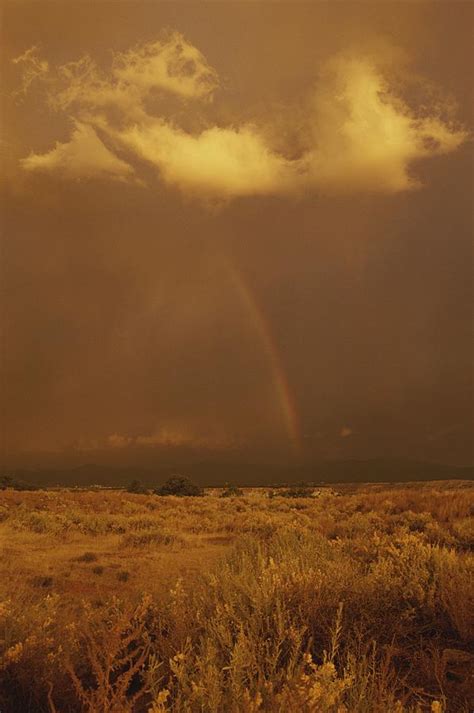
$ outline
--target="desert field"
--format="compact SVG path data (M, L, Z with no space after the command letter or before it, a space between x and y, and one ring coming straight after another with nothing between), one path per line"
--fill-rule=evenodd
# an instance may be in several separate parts
M474 632L473 484L458 481L425 484L346 486L322 489L318 496L254 489L222 498L219 490L207 491L203 497L177 497L104 490L0 491L0 713L89 713L162 712L251 713L255 712L376 713L468 713L474 709L472 648Z

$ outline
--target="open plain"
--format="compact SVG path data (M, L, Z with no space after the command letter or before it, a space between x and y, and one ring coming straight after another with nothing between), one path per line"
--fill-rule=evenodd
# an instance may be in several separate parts
M242 495L224 498L220 490L208 490L203 497L171 497L102 490L1 491L0 496L1 571L0 706L3 713L164 711L195 712L308 711L322 713L396 713L422 711L462 713L472 710L472 645L474 629L473 487L460 481L425 484L346 486L318 490L315 497L294 497L299 491L244 490Z

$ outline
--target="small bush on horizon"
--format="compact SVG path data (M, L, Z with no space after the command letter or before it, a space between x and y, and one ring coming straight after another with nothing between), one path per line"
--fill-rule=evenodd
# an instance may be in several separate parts
M164 496L171 495L181 497L190 497L203 496L204 492L203 489L184 476L177 475L170 478L161 486L157 488L153 491L155 495Z
M136 479L134 479L134 480L130 482L126 489L127 493L138 494L145 494L149 491L147 489L140 480Z
M311 497L314 489L312 487L302 486L296 486L284 491L278 494L282 497L295 498L304 498Z
M35 491L39 489L38 487L30 483L25 482L8 475L2 475L0 478L0 490L4 490L9 489L20 491Z
M243 495L243 491L238 487L234 485L227 485L226 487L221 494L220 497L239 497Z

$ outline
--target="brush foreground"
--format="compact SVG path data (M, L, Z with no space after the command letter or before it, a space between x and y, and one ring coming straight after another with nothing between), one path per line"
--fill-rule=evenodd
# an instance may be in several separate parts
M286 713L400 713L419 711L467 713L473 709L474 559L472 555L474 498L471 483L454 482L418 485L344 487L339 497L329 489L316 498L268 497L265 490L246 490L242 496L218 498L218 490L196 498L161 497L113 491L0 491L1 568L0 573L0 709L2 713L84 712L91 713L159 712Z

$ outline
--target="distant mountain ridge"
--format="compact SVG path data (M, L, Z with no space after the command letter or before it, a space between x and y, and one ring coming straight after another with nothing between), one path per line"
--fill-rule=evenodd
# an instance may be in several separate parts
M187 476L203 487L222 486L227 483L245 486L291 485L304 482L311 483L370 483L445 480L474 480L474 466L453 466L437 463L391 459L376 459L371 460L343 460L323 461L298 465L232 464L227 463L205 462L188 463L181 466L165 464L152 467L123 467L106 465L88 464L68 468L30 469L4 469L0 475L9 475L25 482L43 486L84 486L97 485L111 487L124 487L136 478L148 487L163 483L170 475L178 473Z

